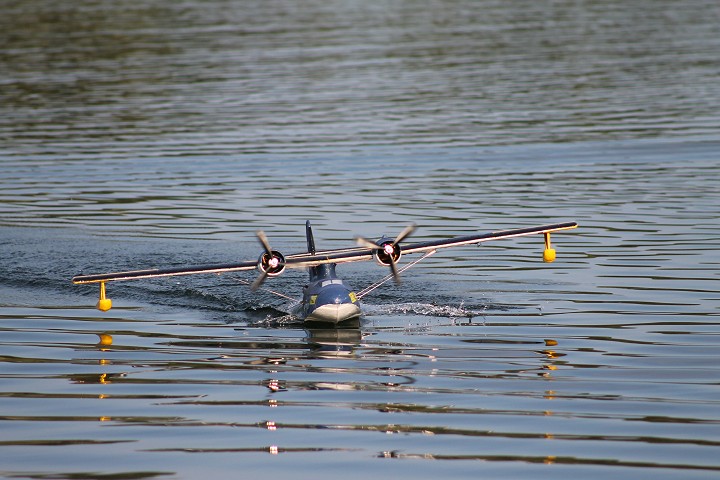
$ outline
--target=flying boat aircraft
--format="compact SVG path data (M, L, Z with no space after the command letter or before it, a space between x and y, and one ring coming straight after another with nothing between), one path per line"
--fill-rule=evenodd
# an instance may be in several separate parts
M400 274L441 249L482 243L488 241L540 234L544 236L543 260L550 263L556 259L556 253L551 244L550 233L577 228L577 223L570 222L515 229L412 243L401 245L415 230L415 225L409 225L394 238L384 236L375 242L362 237L356 237L357 247L326 250L316 250L312 229L309 220L306 224L307 252L285 255L271 247L267 237L263 231L258 231L257 236L263 249L259 259L235 263L147 269L102 274L78 275L71 279L74 284L100 283L100 297L96 307L103 312L112 308L112 302L106 295L106 282L120 281L195 274L218 274L241 271L258 270L260 275L251 283L247 282L253 292L258 290L268 277L278 276L288 268L306 268L309 273L309 279L294 314L307 322L320 322L328 324L337 324L358 319L361 314L360 299L392 278L400 284ZM356 292L335 273L337 264L374 260L380 265L390 268L390 273L380 281L362 290ZM399 268L398 263L403 255L423 253L421 257ZM291 298L279 293L267 290L285 298Z

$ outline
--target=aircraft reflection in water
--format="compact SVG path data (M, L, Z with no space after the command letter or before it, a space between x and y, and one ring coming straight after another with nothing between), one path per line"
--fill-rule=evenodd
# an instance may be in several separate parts
M267 405L272 408L281 408L285 405L278 396L292 389L310 389L348 391L361 389L363 385L350 381L295 383L283 379L283 365L308 359L333 359L354 355L356 348L361 346L363 338L359 328L307 328L304 352L297 356L297 344L287 345L294 352L291 357L280 356L268 357L261 356L268 350L259 347L256 353L262 357L248 362L249 366L272 375L259 383L268 390ZM557 361L566 354L557 351L558 341L553 339L544 339L544 348L534 351L542 356L537 366L518 370L512 369L499 374L515 377L525 374L537 375L548 378L565 363ZM74 383L104 385L138 380L128 379L126 374L77 374L70 377ZM431 433L446 434L450 432L446 426L430 427L426 425L419 426L410 424L388 424L385 432L389 434ZM473 455L467 456L438 455L405 453L393 450L380 452L378 456L392 458L432 458L493 459L492 456ZM416 381L412 372L386 372L392 378L381 384L391 388L411 388ZM258 423L248 423L244 425L274 431L289 428L317 428L316 426L293 422L284 423L269 419ZM389 404L380 402L376 407L380 412L403 412L424 411L428 408L422 405L393 403ZM238 452L264 452L274 455L284 452L303 451L303 448L282 448L276 445L264 447L252 447L234 450ZM111 356L115 349L113 336L108 333L98 333L99 341L93 347ZM101 415L96 418L101 422L131 423L136 426L143 417L112 416ZM549 402L555 400L557 394L552 390L546 390L541 397ZM377 429L375 424L367 426L359 425L343 425L348 429ZM537 433L548 440L563 438L563 434ZM546 463L556 463L556 456L549 455L535 459ZM486 435L503 438L503 433L482 432ZM551 408L546 408L542 413L547 416L555 415ZM113 398L110 394L99 393L97 399ZM102 359L99 365L106 366L112 365L112 361ZM167 368L175 368L176 358L168 363ZM458 430L461 434L466 434L467 430ZM213 360L221 360L222 357L212 357ZM248 358L244 354L236 359ZM147 422L152 423L155 419L149 418ZM119 352L125 352L121 346ZM241 424L233 423L235 427Z
M74 284L100 283L100 298L96 307L102 311L110 310L112 303L106 296L106 282L196 274L223 273L258 269L260 273L250 287L255 292L268 278L280 275L288 268L308 268L309 280L303 291L303 296L294 314L308 322L318 322L334 325L358 319L361 314L359 300L392 278L399 283L401 273L441 249L481 243L489 241L539 234L544 236L545 248L543 254L543 261L552 262L557 255L551 245L550 233L577 228L577 223L570 222L456 237L400 245L415 229L414 225L407 226L395 239L383 237L374 242L361 237L356 237L358 247L317 251L309 220L306 225L307 252L284 256L280 251L272 249L264 232L258 230L257 235L263 250L258 260L245 261L237 263L205 265L174 268L148 269L112 273L75 276L72 280ZM378 282L360 291L356 292L336 274L336 264L372 260L391 269L391 273ZM399 269L398 263L403 254L424 253L421 257ZM285 298L290 297L270 291Z

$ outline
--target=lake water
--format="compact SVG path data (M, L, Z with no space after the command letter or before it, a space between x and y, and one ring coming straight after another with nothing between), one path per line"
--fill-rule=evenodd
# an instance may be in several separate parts
M192 1L119 2L23 0L2 2L0 29L0 476L4 478L339 478L716 478L720 472L720 224L720 8L715 1L642 0L631 2L556 1ZM541 236L440 251L367 297L359 328L309 329L288 314L290 303L267 292L249 293L254 273L199 276L108 284L114 308L105 314L94 309L98 287L71 285L74 274L254 259L261 253L254 230L265 229L274 248L290 254L304 250L304 221L310 219L320 248L353 246L353 236L393 235L413 221L419 226L412 241L574 220L581 228L552 236L559 259L543 264ZM386 275L386 269L364 262L337 269L358 290ZM297 298L306 274L295 270L266 282L267 287Z

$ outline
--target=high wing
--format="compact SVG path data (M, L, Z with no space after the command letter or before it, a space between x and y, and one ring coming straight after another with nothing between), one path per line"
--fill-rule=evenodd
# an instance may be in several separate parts
M424 242L420 242L401 247L401 251L406 254L409 254L439 249L480 243L493 240L505 239L536 234L548 234L554 232L577 228L578 224L574 222L563 223L516 229L494 232L477 235L458 236L447 240L440 240Z
M430 255L439 249L480 243L488 241L538 234L544 234L545 249L542 258L547 262L552 262L555 258L555 250L551 248L550 233L576 228L578 223L571 222L516 229L407 244L403 246L399 244L415 230L414 224L407 227L394 239L382 238L375 243L358 236L359 247L316 251L309 222L305 225L308 242L308 252L285 256L278 251L272 249L265 234L261 231L256 232L263 249L258 261L244 261L236 263L203 265L183 267L157 268L90 275L78 275L72 278L72 282L76 284L100 283L100 293L97 308L104 312L112 307L112 301L106 297L106 282L182 275L236 272L258 269L260 274L250 287L254 291L270 276L277 276L287 268L309 268L330 263L347 263L374 259L381 265L389 266L396 283L400 281L397 263L402 254L424 253Z
M100 274L86 275L78 275L72 278L73 284L84 284L111 281L142 279L169 276L197 274L220 273L250 270L256 269L258 265L258 261L246 261L238 263L201 265L188 267L149 269Z
M488 233L453 237L446 239L418 242L405 245L396 245L390 239L385 243L392 244L400 254L410 254L426 252L440 249L480 243L488 241L538 234L545 234L546 250L550 248L549 233L576 228L578 224L574 222L562 223L507 230ZM261 260L245 261L234 263L201 265L185 267L159 268L87 275L78 275L72 278L73 284L103 283L109 281L119 281L181 275L223 273L254 270L260 268L262 261L262 255ZM330 263L345 263L372 260L376 259L377 251L382 244L379 241L377 250L367 246L293 254L282 257L283 265L289 268L305 268ZM266 248L267 253L279 253Z
M444 239L413 243L405 245L398 245L400 254L407 254L422 253L440 249L467 245L478 244L489 241L539 234L545 235L546 249L550 249L549 234L555 232L577 228L578 224L574 222L561 223L478 234L460 236ZM314 255L306 254L291 255L287 257L287 266L292 267L311 267L326 263L345 263L369 260L374 258L373 249L366 247L318 251ZM388 239L389 244L393 241Z

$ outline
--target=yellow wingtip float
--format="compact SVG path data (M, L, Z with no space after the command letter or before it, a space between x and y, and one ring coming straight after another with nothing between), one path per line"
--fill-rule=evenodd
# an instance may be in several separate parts
M105 282L100 282L100 294L99 299L96 305L97 309L104 312L110 310L112 307L112 300L106 297L106 289Z
M547 263L553 262L556 258L556 250L551 247L551 241L549 232L545 232L544 235L545 248L543 254L543 261Z
M112 308L112 301L106 297L106 282L152 278L181 275L223 273L257 270L260 276L251 285L251 291L257 290L266 279L280 275L288 268L308 269L310 276L308 285L303 290L303 297L297 309L297 316L309 322L323 322L333 324L357 319L361 314L359 300L392 278L399 284L399 275L422 260L442 249L470 245L478 245L485 242L540 234L544 236L543 260L548 263L556 260L556 253L551 244L550 233L578 228L577 222L567 222L460 236L412 243L400 243L414 232L415 224L408 226L395 239L383 236L375 242L356 236L357 247L317 251L309 222L306 222L307 251L286 256L271 248L266 236L261 230L256 233L264 250L258 260L248 260L235 263L148 269L89 275L77 275L71 280L76 284L100 283L99 299L96 305L99 310L105 312ZM374 260L381 266L390 267L390 275L356 293L335 274L336 264ZM422 257L401 267L397 264L401 256L422 253ZM270 289L265 290L286 299L291 298Z

